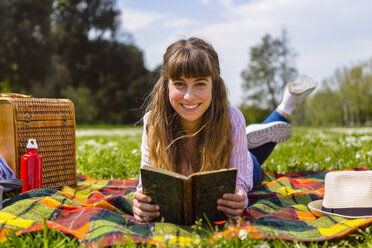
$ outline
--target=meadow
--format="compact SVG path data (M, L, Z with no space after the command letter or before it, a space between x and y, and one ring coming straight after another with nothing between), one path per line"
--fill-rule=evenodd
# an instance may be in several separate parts
M306 171L333 170L356 167L363 167L372 168L372 127L349 128L327 127L294 127L291 138L286 142L278 145L263 166L264 170L271 170L283 173L289 173ZM138 177L141 157L140 150L142 127L97 126L93 127L85 126L79 126L76 133L77 165L77 173L99 179L125 179ZM341 239L324 242L305 243L301 242L288 242L281 240L262 240L248 239L236 237L230 241L222 239L215 243L214 247L329 247L372 247L372 230L368 227L348 235ZM77 240L65 234L45 228L44 231L28 234L18 237L11 234L6 242L0 243L0 247L82 247ZM195 247L210 247L210 242L206 239ZM124 245L118 245L114 247L137 247L134 243L129 242Z

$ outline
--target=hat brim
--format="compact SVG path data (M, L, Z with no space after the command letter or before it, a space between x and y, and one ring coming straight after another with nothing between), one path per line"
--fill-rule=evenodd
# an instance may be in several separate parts
M371 216L350 216L337 214L328 212L321 209L323 200L317 200L309 203L308 202L308 207L315 216L320 217L324 216L325 215L329 215L336 216L340 217L357 219L361 218L366 219L372 218L372 214Z

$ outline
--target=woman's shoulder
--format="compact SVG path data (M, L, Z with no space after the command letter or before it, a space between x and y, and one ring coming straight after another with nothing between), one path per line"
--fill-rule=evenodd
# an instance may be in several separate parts
M245 119L242 113L237 107L230 105L230 119L233 124L237 124L243 122L244 122L244 126L245 124Z
M147 124L148 118L151 111L149 111L145 113L143 117L143 123L144 125Z

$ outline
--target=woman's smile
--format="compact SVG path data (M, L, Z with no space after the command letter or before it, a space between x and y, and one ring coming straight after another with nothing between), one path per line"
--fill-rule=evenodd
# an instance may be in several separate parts
M197 107L198 107L202 104L196 104L192 105L186 104L179 104L187 111L193 111L197 109Z

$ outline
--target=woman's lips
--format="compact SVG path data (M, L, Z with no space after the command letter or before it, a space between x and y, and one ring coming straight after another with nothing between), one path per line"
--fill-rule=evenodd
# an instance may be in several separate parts
M187 104L181 104L182 108L187 111L193 111L198 108L201 104L191 104L193 105Z

